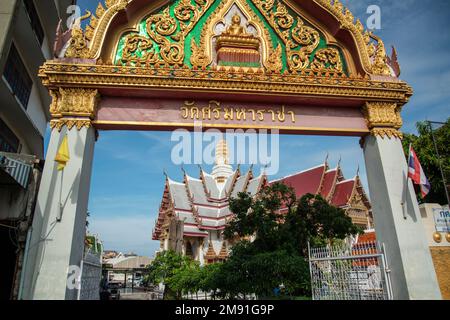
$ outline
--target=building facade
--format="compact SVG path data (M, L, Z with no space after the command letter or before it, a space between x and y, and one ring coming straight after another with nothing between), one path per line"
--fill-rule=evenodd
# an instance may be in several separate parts
M0 83L0 239L7 257L3 262L7 264L7 272L1 274L1 299L17 298L20 290L20 279L27 234L32 221L36 193L38 188L44 155L44 138L50 116L49 107L51 100L49 94L38 77L39 67L48 59L53 58L53 48L57 27L60 20L65 21L67 14L67 7L76 1L69 0L39 1L35 0L1 0L0 5L0 72L2 77Z

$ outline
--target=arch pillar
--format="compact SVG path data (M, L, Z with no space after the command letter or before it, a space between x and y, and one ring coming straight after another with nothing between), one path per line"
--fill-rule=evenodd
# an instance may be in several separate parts
M51 124L52 130L34 215L31 238L27 252L27 261L25 266L22 299L77 300L78 289L77 282L82 273L80 268L84 253L84 242L86 231L86 222L94 148L96 133L91 124L96 104L97 90L88 90L70 89L61 91L53 95L53 101L50 109L53 117ZM57 171L57 164L54 160L63 139L67 134L70 159L63 171Z
M363 147L375 227L378 240L385 244L386 254L391 272L392 289L395 300L406 300L441 299L441 296L431 256L426 239L414 188L410 179L406 185L408 172L407 164L401 142L401 133L397 130L401 124L398 108L394 105L368 103L365 108L366 117L372 134L364 138ZM388 111L384 113L378 111L383 109Z

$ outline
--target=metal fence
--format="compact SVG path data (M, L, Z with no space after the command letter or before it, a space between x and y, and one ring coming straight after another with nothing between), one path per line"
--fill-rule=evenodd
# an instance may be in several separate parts
M88 251L85 255L82 261L81 284L81 288L79 292L78 300L100 300L100 284L102 276L102 270L101 259L99 254L95 254Z
M308 247L313 300L392 300L392 290L388 267L384 251L384 247L377 242L367 242L369 243L348 244L315 248Z

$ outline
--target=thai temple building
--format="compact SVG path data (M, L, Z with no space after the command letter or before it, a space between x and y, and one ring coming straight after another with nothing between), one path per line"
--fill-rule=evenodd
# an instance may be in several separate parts
M358 173L353 179L345 179L339 162L336 168L330 169L327 161L321 165L283 178L272 182L282 182L291 187L295 190L297 199L307 194L321 195L325 199L331 204L345 210L348 216L352 218L353 223L366 230L371 229L373 225L373 219L371 209L371 205L362 185L360 178Z
M200 178L189 177L184 171L184 182L176 182L166 176L165 187L158 217L153 234L153 240L161 240L161 250L174 249L170 245L170 225L174 220L183 221L182 231L183 241L181 249L184 254L191 256L202 264L210 263L227 258L230 244L223 239L222 232L228 220L233 218L228 206L228 198L237 196L239 192L247 192L254 196L267 181L265 175L254 176L252 169L243 174L239 168L234 171L229 163L227 146L225 141L220 141L216 147L215 164L210 175L200 168Z
M212 263L226 259L230 248L233 244L224 239L222 233L227 223L233 216L228 205L228 198L237 196L240 192L246 192L254 196L266 184L281 181L295 189L297 198L309 193L321 195L332 204L345 210L355 223L364 229L370 229L372 224L371 207L358 175L349 180L345 179L339 164L335 169L330 169L327 162L319 166L275 181L269 182L263 171L258 177L254 175L252 167L243 174L238 166L235 171L229 163L226 142L222 140L217 144L215 164L210 175L201 168L199 178L190 177L184 170L184 177L183 182L177 182L172 180L166 175L165 187L159 212L152 238L161 242L161 250L177 250L204 264Z

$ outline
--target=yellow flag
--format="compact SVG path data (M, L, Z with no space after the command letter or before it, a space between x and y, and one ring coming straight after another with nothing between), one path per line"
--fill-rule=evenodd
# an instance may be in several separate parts
M60 171L64 169L66 165L70 158L69 151L68 143L68 139L67 134L63 139L60 146L56 156L55 160L58 164L57 170Z

